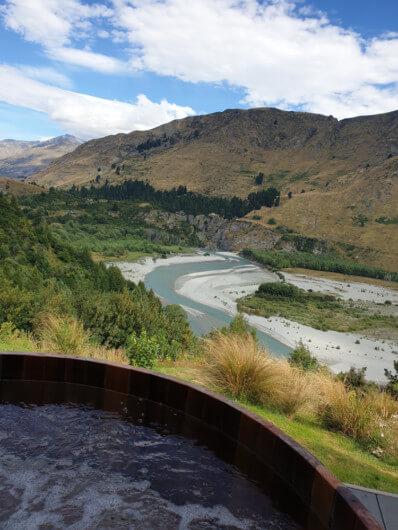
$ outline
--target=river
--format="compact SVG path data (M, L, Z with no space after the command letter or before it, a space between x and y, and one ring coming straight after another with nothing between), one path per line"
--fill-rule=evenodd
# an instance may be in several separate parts
M164 303L181 305L185 309L193 331L199 335L206 334L212 329L228 325L232 319L230 307L225 303L225 310L206 304L202 303L183 295L176 291L176 287L187 279L197 276L208 276L212 278L223 278L223 271L228 272L228 285L230 285L231 274L235 269L241 280L239 286L233 286L229 288L231 299L236 298L254 290L254 285L271 279L270 274L242 258L226 253L211 253L207 260L187 263L171 264L167 266L161 266L157 267L146 275L145 280L146 287L152 289L161 298ZM275 356L287 356L292 350L263 332L257 331L259 342L264 345L267 350ZM220 288L218 284L218 289L211 293L212 298L218 298L218 305L223 305L218 295Z

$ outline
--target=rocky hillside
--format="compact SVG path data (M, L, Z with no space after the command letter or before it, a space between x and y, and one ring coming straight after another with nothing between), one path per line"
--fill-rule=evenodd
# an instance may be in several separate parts
M145 179L158 188L170 188L177 185L185 185L190 190L217 195L245 195L273 185L282 191L281 207L254 213L256 222L271 228L281 224L303 235L375 250L372 254L387 267L397 267L398 256L393 254L398 212L398 111L380 115L360 117L338 121L334 117L264 108L248 110L228 110L224 112L173 121L150 131L121 134L87 142L31 177L35 182L47 186L68 186L94 181L119 181L125 178ZM267 223L272 217L276 225Z
M73 151L76 147L82 143L82 140L70 135L63 135L42 142L18 141L9 139L0 141L0 173L5 176L11 178L24 178L30 176L35 172L44 168L55 159Z

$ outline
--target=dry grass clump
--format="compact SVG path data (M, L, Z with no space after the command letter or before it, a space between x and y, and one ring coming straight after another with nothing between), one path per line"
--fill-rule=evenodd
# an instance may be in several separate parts
M388 394L375 389L361 390L348 390L344 383L322 367L316 371L306 371L291 364L286 360L272 358L264 350L260 349L250 334L244 335L217 333L205 341L205 355L201 383L234 398L273 407L291 418L304 413L309 414L327 429L336 431L366 443L372 447L382 448L392 454L398 454L398 403Z
M235 398L262 404L267 404L284 411L288 416L293 416L307 407L311 401L310 379L300 370L290 366L287 361L278 361L271 358L264 350L259 349L251 334L243 335L217 333L205 341L205 361L203 383L212 387Z
M235 398L251 401L258 403L263 401L268 394L277 386L280 380L278 371L273 370L273 364L270 358L258 349L256 342L250 335L245 336L235 335L225 335L217 332L212 338L205 341L205 359L204 382L217 389Z
M38 336L43 350L70 355L84 355L89 345L90 334L86 331L81 323L75 318L67 316L61 318L60 316L48 313L44 313L40 318L36 330Z
M49 313L44 313L40 318L36 329L36 333L40 342L40 349L44 351L70 355L88 357L106 360L112 362L123 364L129 364L122 349L109 348L93 343L90 333L84 329L83 324L73 317L62 317Z
M275 395L275 399L268 400L273 406L286 414L290 419L299 414L313 411L315 405L314 400L314 391L313 387L312 374L304 371L299 368L290 365L287 360L276 360L272 361L277 365L280 371L281 381L280 391Z

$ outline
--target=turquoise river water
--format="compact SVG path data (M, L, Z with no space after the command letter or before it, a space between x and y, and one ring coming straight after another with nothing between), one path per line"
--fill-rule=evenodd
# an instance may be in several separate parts
M176 264L158 267L151 272L146 276L145 283L147 288L152 288L157 295L162 298L165 303L172 304L178 304L184 307L187 313L192 329L196 334L201 335L205 334L212 329L221 327L230 323L232 318L229 314L220 310L192 300L175 292L174 286L178 278L187 274L209 271L229 270L233 268L251 264L250 262L242 258L235 256L230 258L226 257L225 261L212 261ZM259 342L263 344L268 351L275 356L287 356L292 350L288 347L277 341L263 332L257 331Z

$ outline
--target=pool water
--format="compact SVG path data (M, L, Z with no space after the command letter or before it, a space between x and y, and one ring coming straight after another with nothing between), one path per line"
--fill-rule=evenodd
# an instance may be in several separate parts
M288 516L280 512L271 500L233 466L220 459L204 444L170 432L160 425L147 425L133 420L127 414L102 410L94 406L75 403L45 403L38 405L23 402L3 401L0 405L0 528L8 529L61 528L81 528L188 529L290 529L298 527Z

